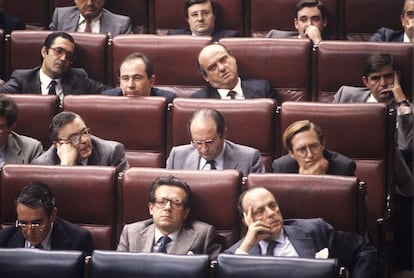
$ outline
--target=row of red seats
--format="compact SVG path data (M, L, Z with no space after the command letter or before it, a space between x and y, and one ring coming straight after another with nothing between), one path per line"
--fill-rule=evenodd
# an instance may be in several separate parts
M396 29L401 29L399 16L405 0L384 1L380 0L323 0L327 10L328 25L327 30L331 38L358 40L365 40L380 27L385 26ZM293 22L295 6L298 1L286 0L216 0L218 7L217 23L225 29L237 30L244 36L262 36L272 29L294 30ZM186 24L183 11L184 0L119 0L115 1L107 1L104 6L113 12L130 16L135 33L154 33L161 32L166 29L185 28ZM5 8L8 12L24 19L33 27L47 28L55 7L75 5L73 0L15 0L6 2ZM367 20L366 12L375 15Z
M388 52L395 56L395 67L401 71L401 85L409 98L413 88L412 80L413 70L413 48L411 44L403 43L356 42L346 41L322 41L316 51L312 51L312 46L309 40L289 39L241 38L227 38L219 41L229 48L237 59L240 77L248 79L264 79L270 82L276 99L280 102L289 100L296 101L308 101L331 102L335 93L342 85L363 86L362 74L366 58L374 52ZM206 84L196 67L197 56L202 47L211 42L208 37L140 35L120 35L109 41L105 34L72 33L77 44L75 61L73 67L84 67L91 77L104 83L115 86L118 82L118 67L124 57L133 52L142 52L152 60L157 78L157 86L172 90L182 97L188 96L196 90ZM6 37L4 49L5 60L0 66L4 64L4 75L3 79L7 80L10 73L15 69L32 68L40 64L40 48L49 31L36 32L32 31L16 31Z

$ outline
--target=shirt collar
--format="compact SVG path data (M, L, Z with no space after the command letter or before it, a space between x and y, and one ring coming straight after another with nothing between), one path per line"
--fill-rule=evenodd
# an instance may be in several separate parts
M241 85L241 80L239 76L238 79L238 80L234 88L230 90L228 89L217 89L217 90L220 95L222 99L230 99L229 95L228 97L227 95L229 92L230 91L235 91L236 93L235 98L238 99L243 99L245 98L243 92Z
M160 238L164 236L159 230L159 229L155 227L154 239L154 243L157 243L158 242ZM167 235L171 240L171 241L175 241L176 237L177 237L180 230L178 230L172 233Z

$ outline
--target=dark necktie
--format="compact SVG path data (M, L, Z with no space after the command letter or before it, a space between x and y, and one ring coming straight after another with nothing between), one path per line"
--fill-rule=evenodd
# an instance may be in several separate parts
M41 243L33 246L35 247L33 248L40 249L44 249Z
M90 33L92 32L91 25L91 20L87 19L85 19L85 27L84 32L86 33Z
M49 88L48 95L56 95L56 88L57 82L54 80L52 80L49 84Z
M236 92L231 90L231 91L228 92L227 97L228 95L231 99L235 99Z
M209 164L210 164L210 170L216 170L217 168L216 169L216 164L215 160L210 160L206 162Z
M170 241L171 243L171 238L168 237L168 236L164 236L159 239L159 244L158 253L167 253L167 245Z
M273 256L274 254L274 250L277 244L277 242L272 240L272 241L269 242L266 252L266 256Z

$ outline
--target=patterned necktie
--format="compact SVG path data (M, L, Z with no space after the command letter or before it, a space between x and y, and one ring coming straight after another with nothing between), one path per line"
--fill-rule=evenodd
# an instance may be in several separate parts
M162 236L158 242L159 242L159 247L157 252L160 253L167 253L167 245L170 241L171 243L171 238L170 238L167 236L163 236L163 238Z
M92 32L91 25L91 20L87 19L85 19L85 27L84 32L86 33L90 33Z
M206 162L209 164L210 164L210 170L216 170L217 168L216 169L216 164L215 160L210 160Z
M49 88L48 95L56 95L56 88L57 82L54 80L52 80L49 84Z
M231 99L235 99L236 92L231 90L231 91L228 92L227 96L231 98Z
M277 242L272 240L272 241L269 242L266 252L266 256L273 256L274 254L274 250L277 244Z

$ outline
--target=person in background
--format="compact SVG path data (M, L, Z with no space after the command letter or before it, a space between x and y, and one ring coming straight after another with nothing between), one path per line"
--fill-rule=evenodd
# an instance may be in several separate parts
M4 3L8 0L0 0L0 29L3 29L5 33L11 33L11 31L16 30L22 30L26 29L26 25L24 21L24 20L21 19L7 13L4 9Z

